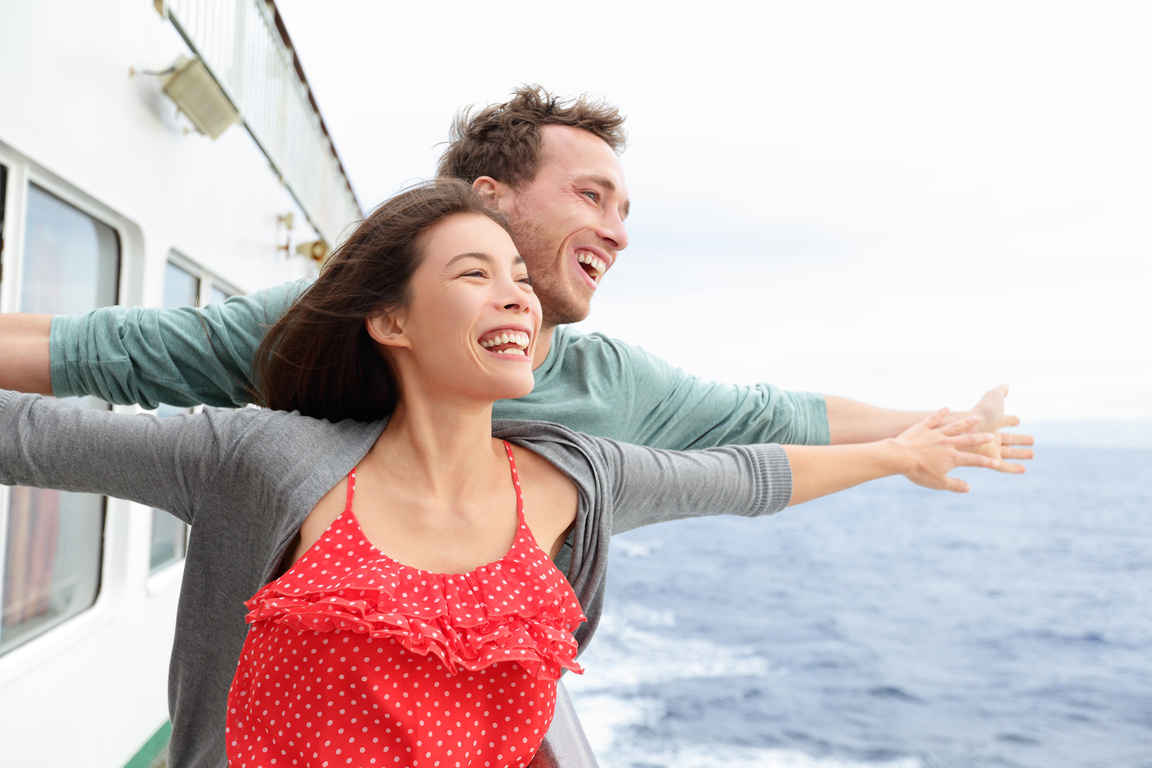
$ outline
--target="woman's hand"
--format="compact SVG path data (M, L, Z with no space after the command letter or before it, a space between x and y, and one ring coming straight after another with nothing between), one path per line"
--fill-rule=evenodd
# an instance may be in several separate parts
M896 437L868 443L820 446L783 445L792 467L793 485L791 504L797 504L883 477L900 474L919 485L933 489L967 493L969 486L965 481L947 476L951 470L962 465L998 469L1002 462L979 452L999 439L994 432L970 432L980 422L981 416L969 415L945 424L949 411L943 408L910 427Z
M892 440L899 473L918 485L938 490L946 490L963 493L969 491L969 485L962 480L948 476L949 471L959 466L975 466L998 470L1002 462L983 452L1000 444L998 434L982 432L968 432L982 420L979 416L973 415L947 424L943 423L948 413L948 408L942 408L924 420L908 429Z

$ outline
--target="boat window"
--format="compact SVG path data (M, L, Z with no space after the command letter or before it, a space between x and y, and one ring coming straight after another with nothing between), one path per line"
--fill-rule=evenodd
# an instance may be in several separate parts
M164 292L164 308L172 308L187 306L199 306L200 278L189 271L169 261L166 265Z
M5 205L7 186L7 168L2 164L0 164L0 257L2 257L4 250L4 232L5 210Z
M152 508L152 521L150 569L153 573L183 559L186 553L188 526L173 515L158 508ZM164 307L198 306L201 287L201 280L197 275L170 261L166 265L164 289ZM191 413L193 409L161 404L156 411L157 416L166 417L181 413Z
M100 587L105 497L21 487L10 488L4 557L3 588L0 597L0 654L44 632L93 605ZM28 189L24 255L21 265L19 312L80 314L98 307L116 303L121 251L119 237L115 229L32 183ZM107 410L108 405L94 398L76 398L76 405Z
M213 285L210 289L209 294L209 303L221 303L225 301L234 294L223 289L217 285Z

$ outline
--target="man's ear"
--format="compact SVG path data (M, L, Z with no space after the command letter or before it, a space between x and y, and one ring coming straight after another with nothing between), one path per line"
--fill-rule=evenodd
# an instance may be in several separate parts
M402 309L392 313L380 313L371 315L365 319L365 326L371 338L379 344L390 347L397 347L410 348L410 342L403 329L406 318L406 311Z
M489 176L481 176L472 183L472 187L490 207L494 210L506 213L512 190L507 184L500 182Z

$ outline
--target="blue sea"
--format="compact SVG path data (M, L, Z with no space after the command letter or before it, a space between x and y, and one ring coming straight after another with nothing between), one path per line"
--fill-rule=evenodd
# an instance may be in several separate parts
M602 768L745 768L1152 768L1152 450L1041 449L1023 477L964 470L973 490L967 496L927 491L895 477L755 520L720 517L665 524L614 537L604 624L581 660L587 674L564 677Z

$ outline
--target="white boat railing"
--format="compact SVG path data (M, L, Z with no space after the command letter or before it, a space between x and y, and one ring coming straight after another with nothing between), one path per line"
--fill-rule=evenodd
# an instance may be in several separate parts
M361 218L362 213L294 53L286 43L287 36L274 5L266 0L154 0L157 9L171 22L196 57L200 59L237 110L243 124L266 156L316 231L333 248L348 225Z

